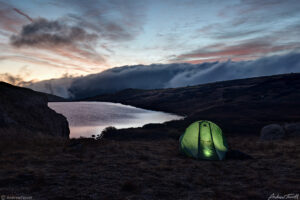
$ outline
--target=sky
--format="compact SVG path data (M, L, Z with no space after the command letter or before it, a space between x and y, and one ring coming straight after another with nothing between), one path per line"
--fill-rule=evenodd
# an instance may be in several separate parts
M146 67L155 64L168 65L172 63L183 63L198 64L210 62L234 62L253 61L265 57L280 56L298 52L300 48L300 5L299 0L228 0L224 1L206 0L113 0L106 1L86 0L26 0L22 1L14 0L0 0L0 79L18 85L52 79L70 79L100 73L115 67L135 65Z

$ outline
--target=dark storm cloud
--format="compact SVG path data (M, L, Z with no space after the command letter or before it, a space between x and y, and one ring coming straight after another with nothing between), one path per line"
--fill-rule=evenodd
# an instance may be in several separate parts
M55 20L40 19L33 19L32 23L23 26L20 32L10 37L10 43L13 47L26 48L42 48L47 51L51 51L52 55L58 55L60 60L52 58L45 58L52 62L56 62L67 67L72 68L76 67L75 70L86 71L85 68L94 69L101 69L103 65L107 66L107 60L114 51L112 48L117 46L127 45L126 42L133 40L142 30L143 19L143 13L141 9L141 3L132 1L121 1L117 0L107 1L95 1L91 0L81 1L54 1L50 3L56 6L69 8L67 13ZM21 11L12 9L14 14L24 17L26 14ZM67 64L64 60L68 60Z
M84 77L56 79L44 81L29 85L30 88L41 91L55 94L61 96L75 98L80 98L97 95L103 93L110 93L128 88L151 89L160 88L179 87L183 86L200 84L218 81L259 76L296 72L300 72L300 53L291 53L286 55L261 58L253 61L246 61L234 62L230 61L224 62L216 62L197 64L180 63L168 64L154 64L146 66L142 65L128 66L110 69L98 74L89 75Z
M69 45L80 42L90 41L96 39L98 35L88 33L80 27L75 26L71 26L62 23L58 21L50 21L42 18L38 19L27 25L24 25L21 31L18 35L13 35L11 38L11 44L18 47L27 46L42 46L63 45Z
M10 38L10 43L13 47L24 48L41 48L63 57L63 59L40 55L37 51L35 57L39 56L49 62L62 65L64 67L68 67L82 71L87 71L86 66L98 66L106 62L106 57L100 54L96 51L98 35L81 27L78 25L71 25L63 20L62 19L56 20L49 20L40 18L33 20L33 22L23 26L21 31L17 34L12 35ZM68 59L67 63L64 59Z

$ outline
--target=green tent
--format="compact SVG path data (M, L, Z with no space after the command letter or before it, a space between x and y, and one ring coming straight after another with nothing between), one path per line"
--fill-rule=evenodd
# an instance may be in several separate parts
M209 121L201 120L202 121L197 121L188 126L183 135L182 134L179 140L180 142L180 148L181 152L190 157L193 157L198 159L217 160L223 160L228 149L227 143L224 136L223 137L222 130L214 123Z

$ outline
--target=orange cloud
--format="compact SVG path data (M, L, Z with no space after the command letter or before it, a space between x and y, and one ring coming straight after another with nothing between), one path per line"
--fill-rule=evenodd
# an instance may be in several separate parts
M197 63L208 62L221 61L225 61L229 59L235 61L240 61L244 60L255 59L268 54L288 50L292 50L296 48L296 47L300 47L300 43L289 44L275 45L265 42L249 42L230 46L214 45L208 46L192 52L180 55L170 61L193 63L193 64Z

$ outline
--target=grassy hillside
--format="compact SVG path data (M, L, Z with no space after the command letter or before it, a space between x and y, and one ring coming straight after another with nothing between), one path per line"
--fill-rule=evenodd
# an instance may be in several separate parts
M11 134L0 134L0 194L7 196L22 196L34 199L102 199L116 200L123 199L143 199L147 200L158 199L239 199L267 199L273 194L285 195L299 192L299 163L300 157L299 138L287 138L283 140L259 142L258 127L266 123L274 121L281 122L299 120L299 74L277 76L231 81L184 88L145 91L141 90L128 90L112 95L99 96L88 100L96 100L120 102L150 109L161 110L187 115L185 120L175 121L162 124L150 124L140 128L135 128L106 131L103 138L99 140L89 139L70 139L37 134L30 137L19 132L11 132ZM224 131L230 149L239 150L251 156L255 159L246 159L239 157L230 156L228 151L225 161L213 161L197 160L186 157L179 153L178 144L178 138L190 122L197 118L216 120ZM28 115L26 111L22 111L22 115ZM252 133L240 137L244 133Z
M68 123L66 119L63 115L57 113L53 110L48 107L49 99L54 100L61 99L52 95L48 95L40 92L36 92L30 89L18 87L8 84L4 82L0 82L0 134L5 133L11 134L13 132L27 133L28 135L33 134L45 134L49 135L58 136L69 137L69 130Z
M219 82L189 87L151 90L145 90L127 89L114 94L101 95L85 99L87 101L106 101L127 104L148 109L164 111L188 116L186 120L187 123L197 120L202 119L212 120L221 126L224 131L232 134L236 133L241 134L258 134L261 128L265 125L272 123L280 123L300 121L300 73L290 74L236 80Z
M101 199L105 200L140 199L150 200L163 199L169 200L180 199L267 199L273 193L282 195L299 192L299 167L300 149L294 145L299 143L299 139L261 143L257 142L258 137L232 137L228 138L229 145L235 149L240 149L256 158L251 160L200 161L182 156L178 150L178 141L171 139L150 141L125 141L82 139L70 140L58 138L45 137L35 138L0 138L0 191L2 195L30 196L34 199Z

